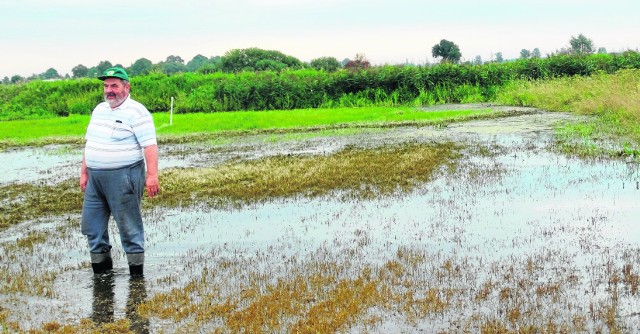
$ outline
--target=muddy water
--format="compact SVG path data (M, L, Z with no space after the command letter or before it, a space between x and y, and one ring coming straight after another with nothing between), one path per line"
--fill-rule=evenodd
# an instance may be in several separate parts
M308 139L282 140L266 135L238 138L224 145L195 144L163 147L163 169L175 166L206 166L237 158L251 159L278 154L329 154L349 146L372 147L406 142L459 141L469 145L458 171L452 174L443 172L436 179L411 193L363 201L345 201L332 197L309 199L282 199L241 209L215 210L204 207L170 210L156 208L146 213L147 249L146 278L141 282L130 282L126 262L117 239L114 243L115 270L112 276L95 281L86 262L85 241L69 221L78 221L77 214L38 226L25 224L3 232L3 248L28 228L51 231L51 240L23 257L22 263L35 271L50 270L60 272L53 287L54 297L41 298L19 295L0 295L0 306L12 310L11 319L19 319L26 329L51 321L76 324L82 318L101 320L129 318L135 323L140 323L129 311L136 300L182 285L200 275L202 268L220 265L221 260L246 261L275 279L286 274L292 264L321 254L328 259L351 262L355 270L367 265L378 266L395 257L400 249L423 250L432 256L427 267L449 260L463 265L466 275L449 283L460 289L475 290L488 280L501 283L503 268L530 262L536 269L526 272L516 270L513 274L541 283L567 281L567 277L579 277L570 290L555 301L545 300L537 310L547 318L569 324L577 313L587 313L589 305L603 305L611 301L608 267L618 271L627 263L640 268L640 225L637 218L640 207L638 164L607 160L585 161L556 154L553 150L553 127L557 122L571 120L572 115L540 112L501 119L452 124L446 127L411 127L367 130L357 135L330 135ZM0 153L0 159L11 159L8 170L0 181L4 183L25 179L34 182L77 173L78 149L66 151L44 149ZM490 318L503 310L498 297L494 296L485 303L464 303L438 317L412 323L396 315L385 314L376 332L402 332L447 330L470 321L469 317ZM617 298L619 323L627 329L640 328L640 301L636 295L620 294ZM155 330L172 329L171 322L153 319L139 325ZM491 147L492 154L478 154L478 147ZM242 279L227 273L217 279ZM598 324L587 322L587 328L596 329ZM566 305L573 305L574 309L567 312ZM430 280L426 267L424 280Z

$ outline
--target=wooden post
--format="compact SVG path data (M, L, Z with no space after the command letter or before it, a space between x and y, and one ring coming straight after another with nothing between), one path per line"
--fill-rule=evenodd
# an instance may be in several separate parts
M171 99L170 116L170 126L172 125L173 115L173 108L174 98L172 95Z

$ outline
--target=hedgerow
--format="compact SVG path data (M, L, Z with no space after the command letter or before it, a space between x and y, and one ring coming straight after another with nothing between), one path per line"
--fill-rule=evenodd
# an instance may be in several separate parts
M620 54L597 54L585 56L559 55L546 58L523 59L504 63L489 63L481 65L440 64L431 66L398 66L386 65L357 70L343 70L328 72L312 69L227 73L218 72L209 74L187 73L168 75L155 73L131 78L132 97L144 104L151 112L168 111L174 97L176 113L287 109L380 105L423 104L488 101L494 97L499 88L516 79L539 80L570 76L585 76L600 72L612 73L621 69L640 68L640 53L631 51ZM6 120L64 116L71 114L89 114L94 106L102 100L102 86L98 79L69 79L49 82L37 81L12 85L0 85L0 120Z

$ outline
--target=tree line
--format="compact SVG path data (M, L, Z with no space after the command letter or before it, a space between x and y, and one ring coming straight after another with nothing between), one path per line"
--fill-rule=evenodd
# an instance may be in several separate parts
M571 36L568 46L546 56L561 55L575 55L582 56L595 53L595 47L593 41L581 33L577 36ZM434 58L441 58L441 62L459 63L462 56L459 46L453 42L444 39L432 47L432 54ZM521 49L519 59L542 58L539 48L535 48L531 51L528 49ZM500 63L505 61L501 52L497 52L489 61ZM473 61L469 61L468 63L479 65L484 63L480 56L476 56ZM597 54L607 54L606 48L600 47Z
M186 63L180 56L170 55L165 60L155 64L147 58L140 58L128 67L121 64L114 64L107 60L101 61L96 66L88 67L80 64L72 68L72 75L64 77L73 79L88 78L95 78L111 67L123 67L131 77L153 74L162 74L171 75L181 73L198 73L205 74L217 72L233 73L243 71L278 71L286 69L295 70L305 68L310 68L332 72L342 68L348 68L360 65L348 59L339 62L335 57L321 57L305 63L296 58L275 50L267 50L255 48L229 50L224 56L207 57L199 54ZM51 80L64 78L55 69L51 68L43 73L26 78L16 75L10 78L6 77L2 80L2 84L13 84L37 80Z
M162 73L153 73L132 77L132 94L152 112L169 111L171 98L176 98L175 113L286 109L407 105L430 105L443 103L480 102L491 101L502 87L514 80L536 80L568 76L585 76L600 72L613 73L622 69L640 69L640 53L633 50L618 54L556 55L545 58L530 58L501 63L493 62L480 65L444 63L430 66L387 65L371 67L362 56L356 57L351 66L361 66L353 69L342 69L332 72L307 68L279 70L197 73L186 72L169 75ZM103 100L102 87L92 78L81 78L72 80L46 81L39 80L17 85L0 85L0 120L10 120L67 116L71 114L88 115L96 104Z
M80 64L72 68L72 75L61 76L56 69L51 68L40 74L35 74L27 78L16 75L2 78L1 84L14 84L36 80L44 80L91 78L96 77L107 69L113 67L123 67L132 77L153 74L163 74L170 75L189 72L205 74L217 72L234 73L245 71L280 71L285 69L292 70L307 68L332 72L342 69L365 69L371 66L365 55L358 53L353 60L346 58L340 61L333 57L322 57L314 59L307 63L278 51L253 48L230 50L222 56L207 57L199 54L187 62L179 56L173 55L168 56L165 60L155 64L147 58L140 58L128 67L105 60L100 62L96 66L90 67ZM432 56L442 63L446 62L455 64L459 64L462 56L459 46L453 42L443 39L432 47ZM549 55L566 54L587 55L595 52L593 41L582 34L571 38L568 47ZM498 51L489 61L483 62L480 56L476 56L472 61L464 62L468 64L480 65L484 63L495 62L500 63L504 61L502 53ZM520 59L541 58L539 48L534 48L532 52L523 48L520 53ZM606 49L600 48L597 53L606 53Z

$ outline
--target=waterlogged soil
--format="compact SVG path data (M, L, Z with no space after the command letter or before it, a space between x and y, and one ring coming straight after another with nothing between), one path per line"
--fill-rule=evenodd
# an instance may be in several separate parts
M193 142L182 144L161 145L160 169L175 167L206 167L235 159L255 159L278 155L319 154L331 154L348 147L372 147L410 142L431 142L435 140L452 140L464 142L469 139L501 140L511 140L509 135L517 133L521 136L535 136L541 132L550 132L557 122L576 120L576 116L564 113L548 113L535 108L521 107L499 106L488 104L462 104L458 105L440 105L423 108L424 112L462 109L467 110L475 109L509 113L519 117L510 117L451 124L435 127L398 127L382 128L375 126L368 128L323 131L322 133L305 133L242 135L214 139L207 142ZM0 174L0 185L18 182L32 182L55 183L77 175L79 171L79 161L82 155L82 147L66 145L52 145L43 147L10 149L0 153L0 161L9 161Z
M161 146L161 171L176 167L208 167L225 162L281 155L329 155L351 147L372 148L409 143L455 142L465 145L456 171L441 171L429 182L412 191L372 199L346 200L333 196L276 199L239 208L222 209L196 205L185 208L151 207L146 213L146 259L144 280L130 280L125 258L112 223L114 274L95 279L89 266L85 240L79 231L79 213L19 224L0 232L0 260L4 269L29 268L25 281L48 272L57 275L44 294L4 291L0 295L0 311L5 311L5 323L18 323L21 330L40 329L48 323L75 325L88 318L98 323L128 318L134 331L164 332L219 329L220 322L152 316L142 319L134 307L152 297L182 288L214 268L210 284L221 287L220 296L240 294L255 275L263 277L263 284L285 281L303 265L317 262L335 264L342 278L354 278L366 268L385 268L413 254L421 259L411 263L409 278L391 289L415 290L417 300L427 287L436 289L448 306L429 313L373 306L361 312L362 316L337 329L341 332L403 333L418 332L479 332L488 323L514 331L549 324L564 325L567 332L633 332L640 327L640 299L637 292L640 263L640 176L637 162L605 159L579 159L559 152L553 129L558 123L575 121L577 116L527 109L495 107L514 112L508 117L432 126L359 129L355 132L339 130L313 134L263 134L221 138L211 142ZM81 152L80 147L47 147L10 150L0 154L6 166L0 176L1 185L23 182L54 183L78 175ZM43 234L47 240L30 248L15 248L15 241L31 233Z

